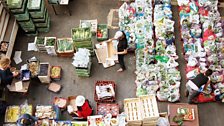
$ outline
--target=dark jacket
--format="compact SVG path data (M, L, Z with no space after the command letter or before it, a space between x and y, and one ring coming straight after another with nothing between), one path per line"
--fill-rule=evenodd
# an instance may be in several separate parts
M23 114L22 117L21 115L17 121L17 126L26 126L20 122L22 121L20 120L24 119L28 119L29 120L31 124L28 126L34 126L35 125L35 121L39 120L38 119L37 117L32 116L28 114Z
M13 78L13 74L8 67L6 70L1 70L0 68L0 84L2 88L3 86L3 88L7 86L7 85L12 83Z

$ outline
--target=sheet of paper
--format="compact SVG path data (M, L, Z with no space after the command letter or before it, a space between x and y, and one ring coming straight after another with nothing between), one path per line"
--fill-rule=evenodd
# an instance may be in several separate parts
M22 65L20 70L22 71L23 70L27 70L28 69L28 65L27 64L23 64L25 65Z
M36 47L35 43L28 43L28 51L38 51L37 47Z
M22 51L15 51L14 58L13 58L16 64L18 64L22 62L21 55Z
M23 89L23 85L22 81L17 82L15 83L15 87L16 91L19 91Z

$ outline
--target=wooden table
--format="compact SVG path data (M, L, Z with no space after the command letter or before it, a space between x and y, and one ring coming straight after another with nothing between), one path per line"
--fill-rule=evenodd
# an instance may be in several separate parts
M23 89L21 90L16 90L15 83L21 80L16 79L13 79L13 81L10 87L8 88L10 92L24 93L27 93L29 88L30 82L31 81L25 81L21 82L23 83Z
M195 119L192 121L184 121L183 126L199 126L199 122L198 111L197 105L193 105L184 103L180 103L176 104L169 104L168 106L168 110L170 125L173 126L179 126L174 122L172 121L174 116L177 114L177 109L180 108L187 108L194 109L194 113Z

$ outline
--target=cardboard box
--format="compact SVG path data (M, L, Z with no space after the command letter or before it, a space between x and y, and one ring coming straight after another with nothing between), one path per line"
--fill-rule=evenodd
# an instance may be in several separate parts
M105 68L115 65L115 62L114 61L118 60L118 56L117 54L113 54L113 52L117 50L117 43L119 42L115 41L105 41L97 44L95 44L96 48L95 51L98 61L98 63L102 63Z

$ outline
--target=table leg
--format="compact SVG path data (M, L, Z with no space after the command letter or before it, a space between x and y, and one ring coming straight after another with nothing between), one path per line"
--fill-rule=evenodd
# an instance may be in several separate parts
M56 16L57 14L53 4L52 5L53 10L55 14Z

